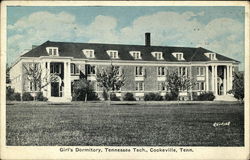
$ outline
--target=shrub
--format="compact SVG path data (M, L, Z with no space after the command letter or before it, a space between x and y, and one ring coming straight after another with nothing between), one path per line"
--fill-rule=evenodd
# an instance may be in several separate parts
M231 90L227 93L233 94L235 98L243 102L244 98L244 74L240 72L235 72L234 75L232 90Z
M96 92L89 92L86 94L85 95L86 92L80 92L78 96L75 95L77 94L73 94L73 101L85 101L85 96L87 96L87 100L90 101L99 100L99 98Z
M87 100L99 100L98 95L94 91L93 86L94 85L90 83L90 82L85 79L82 79L75 81L72 86L73 90L73 97L72 97L74 101L84 101L86 96L87 96Z
M21 101L21 97L20 93L15 93L13 94L14 100L19 101Z
M197 92L193 92L191 93L192 95L192 97L195 102L196 100L197 102L198 98ZM191 95L189 96L191 97Z
M38 92L36 96L36 100L39 101L47 101L48 99L49 98L44 97L42 92Z
M165 98L166 102L167 101L177 100L177 96L176 96L171 93L166 93Z
M133 93L132 93L129 92L125 94L123 98L124 101L136 101L135 97L134 97Z
M205 93L201 93L201 94L197 96L197 100L200 101L213 101L215 98L214 94L212 93L214 92L203 92Z
M6 99L8 101L15 101L15 99L14 94L7 96Z
M6 100L12 101L17 100L15 101L20 101L21 100L21 96L20 93L15 93L14 90L15 89L13 89L9 86L7 87L6 88Z
M104 91L103 89L103 93L102 94L105 101L108 100L108 94L105 89Z
M112 93L110 96L110 100L113 101L120 101L120 98L117 97L116 94Z
M13 89L9 86L7 87L6 88L6 100L10 100L11 101L15 100L15 98L13 94L14 94L14 89Z
M144 98L145 101L162 101L163 99L163 97L158 93L149 93L145 95Z
M95 92L92 92L88 93L88 95L87 100L94 101L95 100L99 100L98 94Z
M23 101L30 101L34 100L30 93L28 92L24 92L23 95L22 99L23 97Z

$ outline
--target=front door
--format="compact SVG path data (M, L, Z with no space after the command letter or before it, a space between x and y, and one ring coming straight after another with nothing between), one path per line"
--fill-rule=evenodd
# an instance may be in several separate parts
M51 96L54 97L59 97L59 82L52 82L51 85Z

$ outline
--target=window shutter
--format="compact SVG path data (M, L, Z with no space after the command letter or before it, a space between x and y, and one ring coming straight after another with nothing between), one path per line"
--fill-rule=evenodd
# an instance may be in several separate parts
M96 66L93 66L93 74L96 74Z
M138 75L136 74L137 68L138 67L134 67L134 76Z
M146 69L147 68L143 67L143 76L146 76Z
M86 75L89 74L88 70L89 66L87 64L85 67L85 73Z

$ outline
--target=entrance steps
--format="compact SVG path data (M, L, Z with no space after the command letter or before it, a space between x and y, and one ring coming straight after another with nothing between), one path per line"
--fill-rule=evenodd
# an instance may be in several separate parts
M237 101L237 100L233 95L227 94L229 95L219 95L215 96L215 101Z

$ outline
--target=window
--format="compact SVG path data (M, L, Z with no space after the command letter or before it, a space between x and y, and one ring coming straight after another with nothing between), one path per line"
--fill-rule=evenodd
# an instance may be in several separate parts
M47 47L46 49L48 54L51 56L58 56L59 55L58 52L58 47Z
M217 60L216 55L215 53L205 53L206 56L211 60Z
M49 49L49 55L52 55L53 53L53 49Z
M199 91L204 91L205 89L205 83L203 82L198 82L197 85Z
M80 65L78 64L71 63L71 74L75 75L79 75L80 73Z
M87 74L90 75L96 74L96 70L95 66L88 65L86 66L87 72Z
M87 58L95 58L94 51L95 50L89 49L86 49L82 50L84 54Z
M163 60L162 52L152 52L152 55L158 60Z
M29 82L30 84L29 83L30 87L30 91L33 91L34 88L33 83L32 81Z
M138 76L143 76L145 71L144 72L144 68L141 66L137 66L135 69L135 75Z
M157 75L160 76L165 76L167 71L165 67L157 67Z
M167 90L166 83L164 82L158 82L158 90L161 91L166 91Z
M187 67L179 67L178 70L178 75L181 76L187 76Z
M53 55L57 55L57 49L54 48L53 51Z
M114 50L108 50L107 52L111 59L118 59L119 58L118 55L118 51Z
M56 73L61 74L61 69L62 65L61 64L53 63L50 65L50 72L52 73Z
M29 82L29 87L30 91L38 91L39 89L38 84L35 80L34 82L32 81Z
M141 52L139 51L130 51L130 53L134 58L135 59L141 59Z
M94 52L92 51L88 51L89 57L90 58L94 58Z
M75 66L75 74L80 74L80 66L81 65L77 64Z
M143 91L144 89L144 82L136 82L136 91Z
M114 66L114 70L115 68L118 72L118 75L121 75L122 74L122 70L120 66Z
M75 72L75 64L71 63L71 74L74 74Z
M204 72L205 68L203 67L198 67L197 70L197 75L200 76L204 76L205 70Z
M183 53L179 52L175 52L171 54L178 60L185 60L183 56Z

